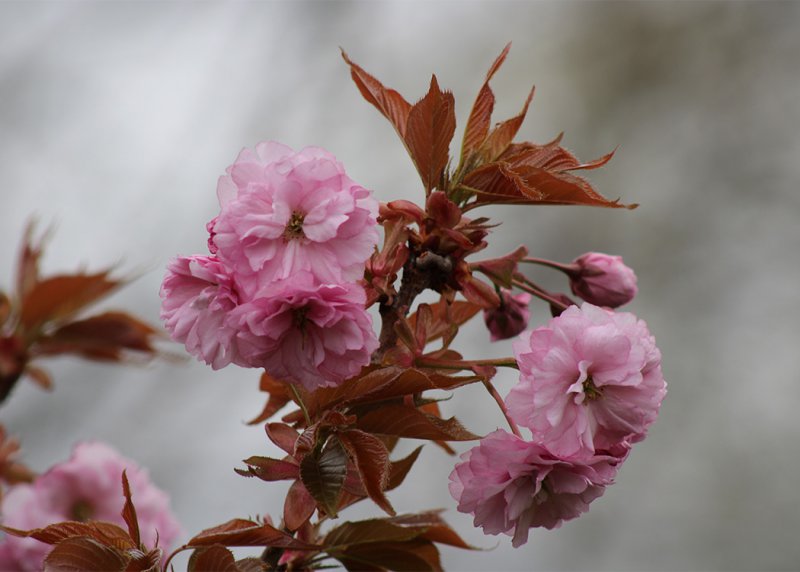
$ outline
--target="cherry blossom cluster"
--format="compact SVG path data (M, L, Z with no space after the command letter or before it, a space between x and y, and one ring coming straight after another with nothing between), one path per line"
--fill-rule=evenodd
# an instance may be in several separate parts
M262 368L277 378L297 383L308 390L339 384L367 364L378 343L365 307L366 293L357 280L363 276L364 265L378 241L377 217L378 205L371 193L351 180L337 159L321 148L309 147L297 152L277 142L261 142L253 150L244 149L218 182L219 215L208 224L210 254L175 258L170 264L161 289L162 317L174 340L184 343L190 354L218 369L229 364Z
M153 484L147 472L102 442L84 442L76 445L69 459L54 466L28 483L17 484L3 497L0 509L4 526L22 530L42 528L62 521L83 522L102 521L119 525L125 525L122 515L124 498L120 490L122 471L126 472L136 504L142 543L150 547L159 546L162 550L171 547L183 532L171 511L168 495ZM0 545L0 570L31 572L42 570L45 558L53 547L33 538L6 535Z
M667 387L661 370L661 355L645 323L630 313L614 311L585 302L579 307L573 304L541 328L525 332L512 344L521 378L505 399L508 416L516 435L498 429L465 454L450 476L450 490L461 512L474 514L474 523L488 534L512 534L515 548L527 542L529 528L541 526L551 530L587 511L591 502L601 496L630 452L631 445L645 438L648 427L654 422ZM616 257L592 253L579 258L571 275L573 293L612 305L635 295L635 275ZM581 261L600 262L588 271L589 283L580 276ZM531 439L523 439L517 425L531 430Z

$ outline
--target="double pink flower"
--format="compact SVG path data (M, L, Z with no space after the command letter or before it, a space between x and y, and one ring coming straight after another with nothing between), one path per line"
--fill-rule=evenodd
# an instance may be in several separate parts
M174 340L184 343L189 352L216 369L232 363L248 367L264 367L272 376L302 385L308 390L338 384L357 373L378 346L370 318L365 309L365 293L357 281L363 274L365 264L378 240L376 215L379 206L370 193L347 177L341 164L323 149L311 147L296 152L280 143L259 143L254 150L244 149L219 181L217 192L221 209L219 215L208 224L210 256L180 257L171 262L162 286L162 317Z
M475 448L466 453L451 475L450 491L458 503L458 510L474 514L474 523L488 534L512 534L514 547L524 544L530 527L554 528L586 511L590 502L601 495L627 456L632 444L643 439L649 426L655 421L666 387L660 364L661 356L645 323L629 313L617 313L585 303L581 307L571 306L543 327L524 333L513 345L521 379L505 399L509 414L517 424L532 430L531 442L499 430L490 434Z
M146 471L105 444L98 442L87 442L76 445L69 460L55 465L30 484L16 484L4 497L0 506L0 515L5 526L26 530L45 527L59 522L96 520L110 522L125 528L126 524L121 515L124 502L121 477L124 469L130 485L138 519L143 545L153 549L157 544L164 550L174 544L181 532L181 528L171 510L168 496L153 484ZM41 571L45 557L53 547L34 539L6 535L0 543L0 570Z

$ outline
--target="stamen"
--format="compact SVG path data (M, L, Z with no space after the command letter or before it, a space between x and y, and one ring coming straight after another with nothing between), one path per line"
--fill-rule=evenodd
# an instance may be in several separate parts
M598 388L594 383L590 374L583 383L583 391L586 398L585 403L602 397L602 388Z
M91 519L94 514L94 510L90 503L84 500L80 500L71 507L70 515L72 520L80 522L85 522Z
M301 238L305 236L302 228L304 220L304 214L297 211L293 211L289 221L286 226L283 236L286 241Z

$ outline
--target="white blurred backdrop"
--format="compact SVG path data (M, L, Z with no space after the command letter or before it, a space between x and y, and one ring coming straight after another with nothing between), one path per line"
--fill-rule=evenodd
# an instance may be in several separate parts
M320 145L335 153L352 177L384 200L421 198L419 180L391 127L358 93L339 54L339 45L359 64L412 101L424 94L431 74L455 93L460 131L488 66L509 40L513 51L493 82L499 120L517 113L532 83L538 90L519 138L543 142L564 130L566 145L587 161L620 146L612 163L590 177L604 195L643 205L633 212L578 207L496 208L489 213L501 221L490 252L503 253L524 242L535 256L567 261L589 249L619 254L639 273L640 296L627 308L646 319L662 350L670 392L648 439L636 447L614 486L581 518L556 531L534 531L528 544L515 551L506 537L485 537L454 507L445 485L455 459L428 445L407 484L389 496L401 511L440 507L469 542L494 550L476 553L443 549L443 562L449 570L797 570L800 566L800 419L800 362L798 320L800 224L800 3L782 2L281 2L5 2L0 3L0 286L8 289L23 225L31 215L57 226L43 263L45 273L112 266L144 275L105 303L158 323L160 279L168 258L205 250L205 223L216 214L215 181L242 147L272 138L293 146ZM75 441L98 437L149 468L154 481L171 493L175 510L190 533L234 517L280 512L284 488L235 476L232 468L249 455L274 453L261 428L243 425L263 406L256 371L232 368L216 372L195 361L123 368L59 359L46 364L56 379L52 395L23 382L0 411L0 421L23 441L26 461L37 470L66 457ZM461 392L444 407L478 433L503 424L487 397L477 389ZM471 355L510 355L510 344L488 345L488 333L477 323L464 330L461 348ZM553 288L565 286L545 270L532 274ZM547 308L534 304L534 326L547 320ZM497 380L504 395L515 380L508 375ZM378 514L365 506L353 515Z

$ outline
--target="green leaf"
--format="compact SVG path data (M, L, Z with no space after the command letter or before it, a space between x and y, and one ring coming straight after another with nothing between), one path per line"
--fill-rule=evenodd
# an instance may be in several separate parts
M301 460L300 471L301 479L307 490L329 516L337 517L337 508L342 488L347 471L347 456L339 441L335 438L330 438L324 447L317 447Z

